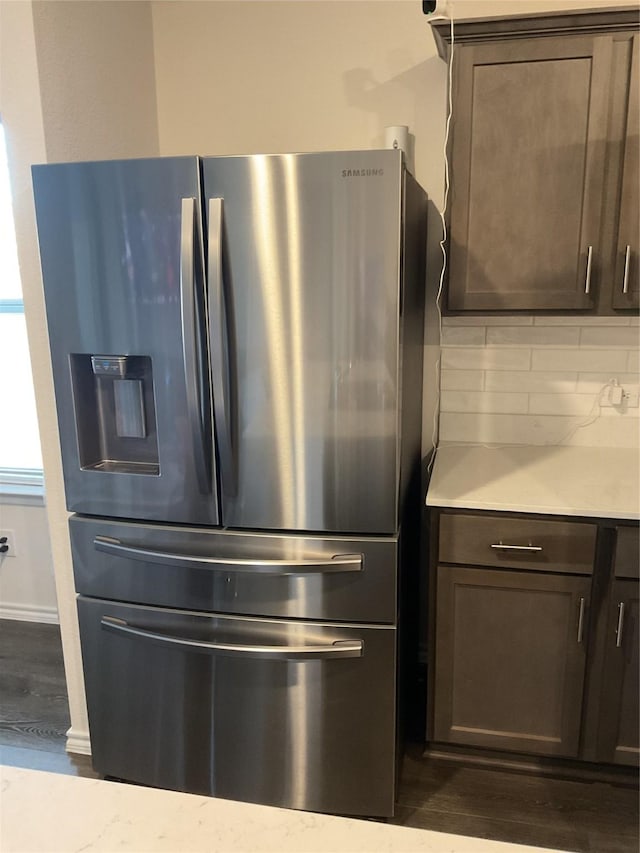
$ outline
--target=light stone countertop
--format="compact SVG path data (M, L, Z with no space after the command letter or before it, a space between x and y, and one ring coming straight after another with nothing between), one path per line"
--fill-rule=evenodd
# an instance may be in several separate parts
M87 851L100 853L164 851L168 853L255 853L401 853L532 853L543 849L372 822L269 807L117 783L4 766L0 770L0 850L4 853L76 853Z
M638 449L593 447L443 445L437 453L426 501L427 506L608 518L627 520L640 518L640 455Z

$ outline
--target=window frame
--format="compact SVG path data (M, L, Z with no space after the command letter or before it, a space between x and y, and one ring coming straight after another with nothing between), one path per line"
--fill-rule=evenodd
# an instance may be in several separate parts
M42 468L29 468L0 466L0 503L44 503L44 473ZM22 281L18 279L20 287L20 297L0 298L0 315L11 314L20 314L24 317L25 312L22 294ZM4 130L0 116L0 144L4 144ZM11 218L15 230L15 221L11 210ZM33 373L31 369L30 374L33 383Z

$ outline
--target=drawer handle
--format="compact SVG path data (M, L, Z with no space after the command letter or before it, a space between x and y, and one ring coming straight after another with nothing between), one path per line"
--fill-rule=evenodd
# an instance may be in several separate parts
M542 552L542 546L526 545L511 545L500 542L489 545L492 549L510 551L533 552Z
M96 536L93 542L95 550L119 557L162 565L209 569L230 572L260 573L266 575L304 575L318 573L332 573L355 572L363 570L363 556L359 554L339 554L290 560L286 559L257 559L230 557L212 557L190 554L168 552L126 544L113 537Z
M618 605L618 617L616 633L616 647L620 648L622 645L623 627L625 607L625 602L620 602Z
M106 630L173 647L187 649L192 651L231 656L242 656L270 660L312 660L363 657L363 640L328 640L321 644L309 645L253 645L222 643L169 635L136 627L121 619L106 615L101 618L101 627Z

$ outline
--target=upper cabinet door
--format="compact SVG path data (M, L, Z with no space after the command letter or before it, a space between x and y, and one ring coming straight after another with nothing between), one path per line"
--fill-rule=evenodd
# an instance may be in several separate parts
M601 265L599 246L608 109L608 80L611 63L611 40L606 37L549 37L511 40L458 46L453 87L452 187L450 205L449 310L527 310L592 309Z
M623 138L624 153L620 202L620 213L613 285L613 308L637 308L640 303L640 251L639 240L640 228L638 208L638 188L640 184L639 156L640 146L639 140L640 118L640 37L636 34L631 40L630 56L625 63L625 85L622 91L628 91L625 134Z

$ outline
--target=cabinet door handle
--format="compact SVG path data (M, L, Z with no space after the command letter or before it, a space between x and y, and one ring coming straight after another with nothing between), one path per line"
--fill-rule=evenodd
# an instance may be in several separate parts
M585 279L585 287L584 291L587 296L590 292L591 278L592 266L593 250L593 246L589 245L587 252L587 261Z
M624 619L625 605L623 601L618 604L618 617L616 633L616 647L618 648L622 647L623 626Z
M585 613L585 598L581 596L579 606L579 612L577 634L577 640L578 644L581 644L583 639L584 617Z
M543 550L542 546L526 545L511 545L500 542L489 545L493 549L500 550L513 551L536 552L540 552Z
M627 245L626 247L624 264L623 281L622 293L626 295L628 293L629 277L630 256L631 246Z

